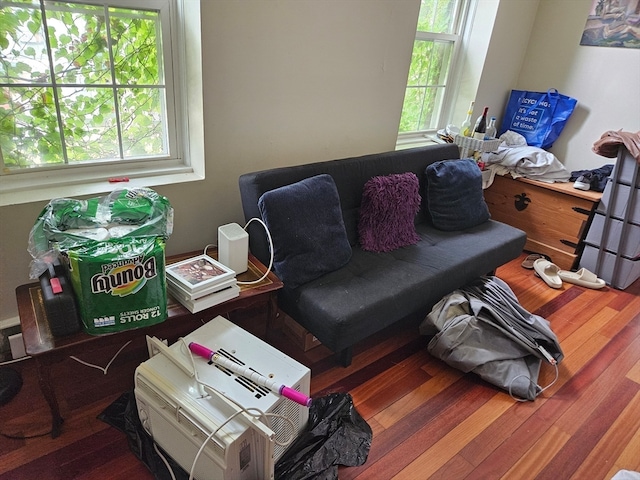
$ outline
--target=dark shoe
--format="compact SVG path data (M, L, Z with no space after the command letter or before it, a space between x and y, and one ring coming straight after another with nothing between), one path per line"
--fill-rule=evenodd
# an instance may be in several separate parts
M535 253L530 253L532 254L528 255L522 263L522 267L526 268L527 269L533 269L533 263L538 259L543 259L550 260L550 257L547 256L543 254Z
M592 178L591 174L587 173L586 174L579 176L575 181L573 187L580 190L586 191L590 190L591 186L591 182Z

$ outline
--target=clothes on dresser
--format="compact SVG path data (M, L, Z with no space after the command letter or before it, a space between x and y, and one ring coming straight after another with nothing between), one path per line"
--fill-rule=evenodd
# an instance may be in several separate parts
M624 145L632 156L640 163L640 131L635 133L620 131L608 131L603 133L600 139L594 143L592 150L599 155L610 158L615 158L618 154L619 146Z
M570 181L574 181L581 177L590 184L590 190L598 192L603 192L605 188L607 181L613 170L613 164L607 164L596 169L590 170L582 170L572 171Z
M528 146L524 137L512 131L508 131L499 137L503 142L495 152L486 152L482 154L482 161L498 174L510 173L515 178L520 176L549 183L558 182L568 182L570 174L559 160L551 153L541 148Z

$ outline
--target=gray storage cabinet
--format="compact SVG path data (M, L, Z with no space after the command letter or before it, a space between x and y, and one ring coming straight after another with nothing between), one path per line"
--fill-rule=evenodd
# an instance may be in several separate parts
M585 239L585 247L581 257L580 266L592 271L614 288L625 289L640 277L640 165L622 144L618 152L617 160Z

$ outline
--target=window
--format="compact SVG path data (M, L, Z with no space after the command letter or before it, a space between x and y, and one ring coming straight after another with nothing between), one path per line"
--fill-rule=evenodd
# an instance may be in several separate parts
M413 50L399 129L399 134L414 134L418 132L432 131L441 126L441 120L445 117L450 104L454 86L452 73L455 69L455 60L458 55L469 0L421 0L421 4Z
M202 168L195 165L189 153L189 132L182 126L190 124L186 106L188 97L180 86L191 55L181 55L186 49L183 41L187 10L199 10L196 0L84 0L73 2L41 0L0 0L0 195L48 187L44 198L53 198L51 185L58 185L75 194L109 190L108 177L130 177L147 185L171 183L172 179L159 176L199 173L194 177L201 178ZM4 199L0 204L13 203ZM77 185L90 186L85 190Z

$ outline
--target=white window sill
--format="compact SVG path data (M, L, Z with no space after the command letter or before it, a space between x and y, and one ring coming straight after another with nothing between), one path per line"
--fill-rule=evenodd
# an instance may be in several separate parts
M421 134L419 135L398 137L396 144L396 150L400 150L404 149L413 148L441 143L445 143L438 139L436 135Z
M57 171L43 172L36 174L22 174L8 175L0 177L0 206L4 206L41 201L48 201L54 198L66 198L87 195L97 195L111 192L119 187L152 187L162 185L204 180L204 171L200 172L191 167L173 163L150 169L149 167L131 166L127 168L101 167L103 175L97 174L95 167L85 174L79 171L70 176L68 171L64 172ZM112 181L116 179L127 179L124 181Z

